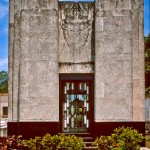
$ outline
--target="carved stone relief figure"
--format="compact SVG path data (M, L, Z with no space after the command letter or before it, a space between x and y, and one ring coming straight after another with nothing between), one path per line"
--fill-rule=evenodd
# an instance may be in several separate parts
M94 55L93 50L94 52L94 47L92 43L95 43L92 39L94 14L94 7L93 3L77 3L67 2L69 3L62 2L64 3L60 3L59 16L59 28L60 32L59 37L59 62L68 63L86 63L93 62L94 60Z

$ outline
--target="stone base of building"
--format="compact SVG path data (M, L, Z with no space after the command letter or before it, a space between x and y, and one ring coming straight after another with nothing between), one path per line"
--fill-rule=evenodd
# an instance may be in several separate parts
M52 135L54 135L62 132L62 127L61 129L62 124L59 122L8 122L8 135L22 135L24 139L33 138L36 136L42 136L48 133ZM139 121L141 122L93 122L91 125L91 129L90 127L89 132L93 138L99 137L102 135L110 135L113 131L115 129L122 126L127 127L131 127L134 129L138 130L138 132L143 134L145 137L145 122L143 121ZM141 145L141 146L145 146L145 141L143 141Z
M13 135L22 135L24 139L33 138L36 136L43 136L47 133L51 134L52 135L58 134L60 131L60 123L58 122L8 122L8 136Z

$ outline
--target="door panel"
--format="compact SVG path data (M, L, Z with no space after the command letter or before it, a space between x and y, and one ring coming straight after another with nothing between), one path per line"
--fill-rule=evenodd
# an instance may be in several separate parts
M72 80L66 78L64 81L60 80L60 93L61 93L60 97L62 116L60 117L62 121L62 131L65 132L71 132L76 133L88 132L88 131L90 127L90 121L94 120L93 119L93 115L92 110L93 112L92 104L93 106L93 100L92 95L94 95L90 93L94 90L92 90L93 80L81 80L76 79Z

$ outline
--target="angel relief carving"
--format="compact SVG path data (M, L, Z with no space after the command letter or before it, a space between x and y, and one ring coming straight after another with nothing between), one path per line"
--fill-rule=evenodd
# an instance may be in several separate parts
M75 60L79 59L78 55L83 55L83 49L88 49L89 56L90 55L91 55L91 35L92 31L94 7L93 3L88 3L90 2L84 3L77 3L69 2L67 3L60 3L59 15L60 29L62 32L62 34L64 41L68 47L69 48L65 47L65 49L70 49L70 57ZM87 59L83 62L87 61L90 61L91 56L90 56L87 57L90 59ZM72 62L68 60L67 60L67 62ZM67 55L65 58L67 59ZM60 48L62 46L61 44ZM85 52L86 54L88 53L86 52ZM83 60L81 57L80 60L82 59ZM63 48L64 50L64 45Z
M93 17L93 8L91 3L68 3L67 5L63 4L61 5L60 14L60 23L63 30L64 37L69 47L73 46L76 48L78 48L84 46L86 43L89 35L89 31L90 31L92 27Z

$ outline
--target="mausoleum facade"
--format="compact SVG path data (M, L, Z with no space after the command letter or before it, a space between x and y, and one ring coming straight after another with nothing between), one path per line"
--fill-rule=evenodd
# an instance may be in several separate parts
M121 126L130 126L137 129L144 134L144 115L144 46L143 23L143 0L97 0L94 2L65 2L54 0L10 0L9 35L9 111L8 134L22 135L28 137L50 133L51 135L61 133L89 133L94 136L105 135L109 134L115 128Z

